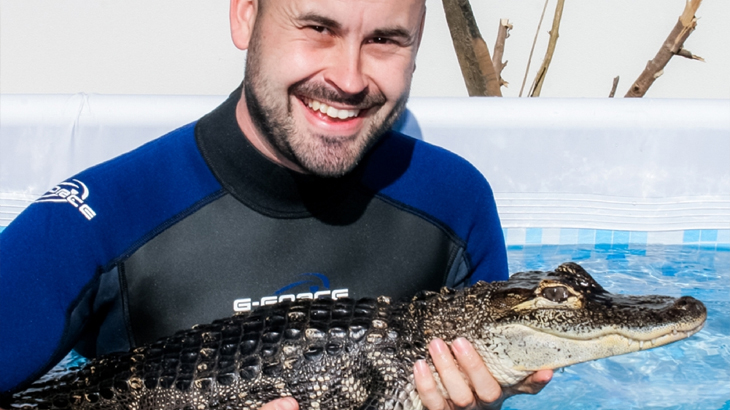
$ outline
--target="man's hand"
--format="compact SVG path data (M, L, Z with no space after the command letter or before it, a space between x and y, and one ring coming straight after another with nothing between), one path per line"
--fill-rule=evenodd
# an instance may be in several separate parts
M259 410L298 410L299 408L298 404L295 399L289 397L285 397L287 398L278 399L268 403Z
M534 373L518 384L503 390L491 374L482 359L466 339L458 338L452 342L451 350L442 339L434 339L429 346L429 352L444 387L451 398L445 399L437 387L436 382L426 362L422 360L415 363L414 370L416 386L424 406L430 410L463 409L500 409L504 400L516 394L537 394L551 379L553 374L552 370L543 370Z

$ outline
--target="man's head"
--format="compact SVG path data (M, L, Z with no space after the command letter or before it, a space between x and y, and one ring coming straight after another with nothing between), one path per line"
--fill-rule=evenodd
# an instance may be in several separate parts
M237 118L244 132L254 145L272 160L293 169L322 176L340 176L353 169L363 155L392 124L404 108L407 100L425 15L425 0L231 0L232 37L237 47L248 50L243 97L237 109Z

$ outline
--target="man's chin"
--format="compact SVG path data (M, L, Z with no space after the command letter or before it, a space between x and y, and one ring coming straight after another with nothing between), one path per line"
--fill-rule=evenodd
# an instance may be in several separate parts
M357 166L359 158L356 160L328 157L330 158L306 158L299 161L302 168L310 174L321 177L328 178L336 178L341 177L349 173Z
M296 154L298 162L303 169L309 173L315 175L322 177L340 177L345 175L355 168L364 154L364 149L355 149L347 144L327 144L305 150Z

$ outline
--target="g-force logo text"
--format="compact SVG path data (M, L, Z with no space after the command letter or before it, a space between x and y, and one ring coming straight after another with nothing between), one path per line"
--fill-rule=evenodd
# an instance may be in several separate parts
M258 301L254 301L250 298L235 299L233 303L233 308L235 312L248 312L257 307L271 305L282 302L287 300L291 301L309 299L325 298L330 297L333 299L347 298L350 290L346 289L325 290L314 292L315 293L308 292L296 294L285 294L277 296L267 296L263 297Z
M88 220L93 219L96 215L95 211L85 202L89 195L89 189L84 183L76 179L60 183L38 199L36 203L67 203L78 209L81 214Z
M301 279L291 283L275 291L273 296L264 296L258 301L253 301L252 298L243 298L234 300L233 305L234 312L248 312L257 307L271 305L282 302L287 300L292 301L306 299L329 298L336 299L348 297L349 293L348 288L330 290L330 281L328 277L321 273L311 272L298 275Z

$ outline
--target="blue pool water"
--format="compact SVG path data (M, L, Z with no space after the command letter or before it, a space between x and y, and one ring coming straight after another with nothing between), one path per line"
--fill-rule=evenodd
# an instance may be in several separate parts
M508 399L504 406L504 410L595 409L644 409L648 410L673 409L730 410L730 248L702 248L698 246L652 246L632 247L627 245L586 247L571 245L547 246L549 245L512 247L508 249L511 272L553 269L566 260L578 262L600 283L610 292L633 294L660 294L678 297L688 295L704 301L708 309L708 320L703 330L686 340L651 350L579 364L556 371L553 381L537 396L518 396ZM78 365L82 358L71 356L64 361L65 366Z
M557 371L553 379L538 396L519 396L508 399L503 408L512 410L547 409L697 409L705 410L730 409L730 250L723 248L703 248L696 246L645 246L641 247L619 246L610 247L544 246L509 247L510 272L553 269L563 262L570 260L578 262L600 283L610 292L632 294L663 294L677 297L688 295L703 301L708 309L708 318L704 328L691 338L651 350L579 364Z

